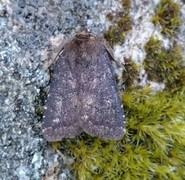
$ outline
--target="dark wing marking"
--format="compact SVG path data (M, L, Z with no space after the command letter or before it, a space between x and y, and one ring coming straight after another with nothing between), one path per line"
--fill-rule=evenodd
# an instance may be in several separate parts
M82 131L81 130L78 124L78 121L80 106L78 99L78 78L74 75L77 71L71 66L74 66L74 59L71 59L68 52L67 54L64 50L59 56L59 58L54 66L54 71L53 76L51 80L50 88L48 98L46 104L46 109L44 113L44 120L42 128L43 130L43 135L47 141L59 141L63 138L68 137L73 137ZM74 72L71 71L74 69Z
M124 114L123 109L120 102L117 89L114 75L111 62L111 58L106 50L103 46L98 44L100 48L99 53L98 50L96 56L90 56L82 61L88 61L84 64L88 64L81 75L81 86L82 86L80 94L80 100L82 103L82 112L81 116L82 118L82 122L81 126L85 132L93 136L97 136L105 138L117 140L122 138L125 130L124 125Z

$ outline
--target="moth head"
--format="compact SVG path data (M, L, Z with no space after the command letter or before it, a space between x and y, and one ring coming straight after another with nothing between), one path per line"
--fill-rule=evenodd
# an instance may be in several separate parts
M96 38L90 33L86 31L82 31L82 32L76 34L75 37L75 41L81 43L95 40Z

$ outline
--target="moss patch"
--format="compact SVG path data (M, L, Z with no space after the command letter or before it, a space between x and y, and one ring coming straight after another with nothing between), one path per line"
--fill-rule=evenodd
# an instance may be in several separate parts
M116 15L108 14L107 17L114 25L112 26L110 26L109 30L104 33L104 36L107 41L112 45L118 44L123 42L125 38L126 33L132 28L131 26L132 22L130 17L129 14L129 10L131 5L131 1L129 0L122 0L121 2L123 9L121 12L114 14Z
M182 64L182 57L181 48L176 44L173 45L169 50L165 50L162 46L162 42L154 37L151 37L145 46L146 54L147 52L146 58L144 61L144 67L148 75L148 79L153 81L160 82L164 82L166 86L167 89L171 90L175 90L176 88L180 88L185 85L185 68Z
M155 14L152 18L152 22L156 25L160 25L162 28L161 33L169 37L176 35L178 27L179 27L181 23L180 14L180 9L179 5L172 0L161 0L157 7L156 8Z
M124 83L125 89L131 89L135 87L134 80L136 80L139 75L138 66L130 59L125 59L124 69L122 77L122 79Z

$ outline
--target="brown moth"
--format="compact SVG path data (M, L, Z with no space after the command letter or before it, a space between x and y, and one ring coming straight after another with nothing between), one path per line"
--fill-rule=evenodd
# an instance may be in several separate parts
M96 136L108 139L118 140L122 138L125 130L124 124L125 124L124 112L121 106L121 102L119 97L112 65L113 56L105 41L100 38L98 38L92 34L87 32L82 32L77 34L64 45L54 65L54 71L52 76L48 98L46 104L46 109L44 113L44 121L42 127L43 135L47 141L59 141L65 138L72 138L84 131L92 136Z

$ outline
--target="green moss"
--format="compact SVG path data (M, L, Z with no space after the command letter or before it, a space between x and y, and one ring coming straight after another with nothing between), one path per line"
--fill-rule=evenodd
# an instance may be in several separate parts
M111 45L118 44L120 42L124 41L125 35L121 28L117 26L113 26L111 27L110 27L108 31L104 32L104 36L107 41L108 39L108 41Z
M127 10L131 7L131 0L121 0L121 4L124 9Z
M144 61L144 67L148 76L148 79L153 81L160 82L164 82L166 86L166 89L173 90L177 89L175 88L180 88L185 85L185 68L182 64L182 55L181 50L179 46L175 44L169 50L165 50L162 46L161 41L155 38L156 37L151 37L145 46L146 53L146 58Z
M107 16L106 16L109 21L113 21L114 17L111 13L108 13Z
M175 35L180 24L181 24L180 13L180 9L179 5L172 0L161 0L156 9L155 14L152 18L153 23L157 25L160 25L162 28L161 32L165 35L170 37Z
M132 22L130 17L129 15L129 11L131 4L130 0L122 0L121 2L123 10L115 15L113 15L109 13L107 16L108 20L112 21L112 22L114 25L109 28L109 30L104 33L104 36L107 41L112 45L118 44L123 42L125 38L126 33L130 30L131 30L132 26L131 27Z
M134 80L136 80L139 74L138 70L138 66L130 59L125 59L124 69L122 77L123 83L124 81L125 89L135 88L134 87Z
M69 154L75 158L75 162L70 168L75 172L77 179L134 179L182 179L185 175L185 120L184 122L185 114L185 95L184 91L180 91L173 95L168 92L160 92L156 94L151 93L149 89L145 89L128 91L124 92L122 97L126 113L127 121L126 134L122 140L118 141L110 141L91 137L85 134L82 135L73 140L67 140L62 142L63 149L66 149L68 154Z
M129 31L129 29L130 31L132 27L131 24L131 20L129 16L125 16L125 17L120 18L117 20L117 24L120 29L125 32Z

